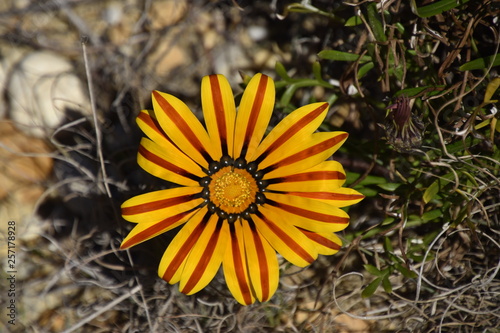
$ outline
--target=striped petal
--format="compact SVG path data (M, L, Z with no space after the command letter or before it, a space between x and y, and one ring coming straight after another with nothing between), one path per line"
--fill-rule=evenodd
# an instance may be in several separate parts
M214 160L220 158L221 154L220 146L212 145L209 136L205 129L196 117L182 101L171 95L153 90L152 98L155 117L163 130L179 149L201 166L208 169L208 163Z
M293 174L286 176L267 179L267 190L271 191L290 192L304 191L305 192L319 192L330 191L334 189L339 189L345 182L346 177L345 172L342 166L339 162L328 160L330 161L325 161L303 172Z
M302 233L295 227L286 220L275 210L267 208L266 205L259 207L259 211L253 218L256 226L259 231L277 252L281 254L284 258L293 264L300 267L304 267L312 263L317 257L318 253L314 244Z
M269 121L271 117L275 100L275 89L273 80L267 76L259 73L254 76L250 81L243 94L237 114L236 121L234 143L234 151L233 155L236 159L241 156L245 157L248 162L250 157L253 156L256 149L263 137L267 129Z
M312 134L305 144L298 145L291 142L285 143L280 150L280 154L275 154L267 156L259 165L259 169L265 173L264 179L286 176L302 172L319 164L324 161L334 153L343 143L347 139L348 134L344 132L322 132Z
M122 212L123 218L129 221L138 223L123 241L121 245L122 249L128 248L174 228L188 220L192 214L203 201L198 195L202 188L186 187L177 188L152 192L133 197L122 204Z
M258 147L250 160L259 163L269 155L280 154L280 149L287 143L292 143L296 145L306 144L305 140L310 139L311 134L320 126L326 115L328 110L328 103L314 103L302 107L291 113L286 117L269 133Z
M167 148L174 147L179 154L183 154L173 143L168 137L159 124L156 118L155 119L154 111L142 110L136 118L136 122L145 135L146 135L153 141L159 145Z
M275 292L278 286L279 280L279 266L275 251L268 242L257 229L253 221L240 219L242 225L243 233L245 236L244 240L246 259L246 264L248 268L251 284L255 297L261 302L269 300Z
M198 239L189 254L181 275L179 288L182 293L189 295L197 292L206 286L214 277L221 265L224 254L227 248L227 244L229 236L229 227L227 221L221 219L216 215L212 215L204 227Z
M273 206L268 208L277 212L283 220L292 225L308 230L318 232L333 232L342 230L346 228L349 222L349 215L341 209L321 201L303 197L286 195L274 193L266 193L266 204L261 207Z
M221 75L212 75L203 77L201 88L202 107L206 126L213 146L220 146L222 150L222 155L228 155L232 157L233 149L234 129L236 114L236 109L233 94L230 86L226 78Z
M342 242L336 234L332 233L326 233L322 232L320 233L308 231L309 230L299 229L302 233L314 243L319 254L324 255L332 255L338 252L342 246Z
M357 203L361 201L364 197L361 193L351 188L340 188L329 191L319 191L303 192L297 191L279 192L282 194L293 195L308 198L310 198L325 202L336 207L344 207L352 205Z
M228 288L234 297L240 304L247 305L252 304L255 300L250 282L244 244L245 236L241 222L238 221L229 225L230 233L227 248L224 255L223 262L223 269L225 278Z
M147 138L142 138L139 149L137 159L139 165L147 172L157 177L180 185L191 186L198 186L200 179L206 175L199 166L192 160L183 154L176 148L172 145L160 145Z
M163 279L171 284L174 284L180 281L186 262L191 251L201 236L211 216L206 207L199 209L180 230L169 245L162 258L158 270L158 275Z

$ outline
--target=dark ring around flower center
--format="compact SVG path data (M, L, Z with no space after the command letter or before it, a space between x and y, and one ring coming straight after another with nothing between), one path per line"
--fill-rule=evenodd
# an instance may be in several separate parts
M235 160L225 154L219 161L212 161L209 165L208 170L205 170L208 176L202 178L199 183L203 188L201 195L210 212L231 223L236 221L239 218L250 219L250 215L256 213L258 209L258 205L264 204L266 200L264 192L268 184L268 181L263 180L264 172L258 169L257 163L253 162L247 163L245 159L240 157Z

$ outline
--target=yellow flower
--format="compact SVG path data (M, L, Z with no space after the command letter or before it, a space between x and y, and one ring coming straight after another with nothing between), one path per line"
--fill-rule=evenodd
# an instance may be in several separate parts
M154 176L179 185L179 187L147 193L131 198L122 204L123 219L137 224L120 245L123 250L182 225L180 230L166 250L161 260L158 271L159 276L171 284L179 283L180 291L188 295L198 292L212 280L222 264L227 286L237 301L245 305L270 299L277 289L279 278L279 268L276 251L292 264L302 267L311 264L319 254L332 255L341 248L341 240L333 233L345 229L349 222L349 216L339 208L359 202L364 197L355 190L341 187L345 181L345 173L340 163L328 159L349 136L344 132L315 132L324 119L328 110L328 103L316 103L304 106L291 113L264 137L273 109L275 98L274 82L267 76L258 73L251 80L245 90L237 113L232 91L227 80L221 74L203 77L201 93L205 127L183 102L171 95L156 91L152 93L153 111L141 111L137 119L138 125L148 137L142 139L138 154L138 164Z

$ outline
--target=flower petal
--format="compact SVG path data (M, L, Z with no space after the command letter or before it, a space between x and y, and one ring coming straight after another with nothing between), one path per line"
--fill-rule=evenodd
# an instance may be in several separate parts
M212 145L209 136L205 129L196 117L190 110L187 105L177 98L171 95L153 90L152 97L154 114L160 125L163 130L179 149L189 156L200 165L205 168L208 168L208 164L213 160L218 159L221 155L220 146Z
M331 191L303 192L298 191L296 192L289 191L287 192L279 192L282 194L292 195L315 199L322 201L337 207L344 207L352 205L357 203L361 201L364 197L361 193L351 188L338 188Z
M345 182L346 177L345 172L341 164L336 161L329 160L321 163L302 172L286 176L269 179L266 179L268 185L266 189L270 191L291 192L301 191L308 192L322 192L340 188Z
M162 146L144 137L141 140L137 158L138 164L147 172L157 177L180 185L191 186L198 186L200 179L206 175L199 166L192 160L183 154L176 148L172 145L168 146L164 144Z
M145 135L146 135L153 141L162 147L166 147L168 148L172 146L181 154L183 154L173 143L161 127L158 122L154 115L154 111L146 110L142 110L136 118L136 122Z
M277 177L281 177L301 172L315 166L324 161L336 151L343 143L347 139L348 134L344 132L322 132L312 134L305 144L301 144L297 145L292 142L287 143L279 150L280 154L273 154L265 158L259 165L259 169L266 173L264 179Z
M286 220L275 210L267 208L266 205L259 207L259 211L253 218L256 226L259 231L277 252L281 254L284 258L293 264L300 267L304 267L310 264L316 259L318 254L315 245L302 233L295 227Z
M163 279L171 284L175 284L181 279L181 275L183 271L189 254L203 232L211 216L206 207L204 207L199 210L191 218L180 230L169 245L161 259L157 274Z
M226 78L221 75L210 75L203 78L201 88L202 107L206 126L213 146L221 146L222 151L222 155L228 155L232 157L233 149L234 129L236 114L236 109L233 94L230 86Z
M140 195L132 198L123 203L122 208L123 218L129 221L139 223L130 232L123 241L120 248L125 249L136 245L172 229L186 222L197 209L197 207L204 201L196 194L201 190L194 188L177 188L152 192Z
M312 241L313 241L316 246L318 253L322 255L332 255L338 252L342 246L342 242L340 238L336 234L332 233L326 233L320 232L322 233L313 232L302 229L298 229L307 237Z
M244 239L245 237L242 225L238 220L234 223L229 224L230 234L227 248L223 260L223 269L225 278L228 288L234 297L240 304L247 305L254 303L255 299L252 292L248 270L247 261L245 253Z
M320 126L326 115L329 107L328 103L314 103L302 107L294 111L284 118L264 139L258 147L250 160L259 163L269 155L274 154L280 154L280 149L287 143L292 143L295 145L305 144L304 140L309 139L311 134Z
M274 193L266 192L266 204L261 207L269 205L272 206L271 209L276 211L281 217L281 219L292 225L308 230L318 232L333 232L345 229L349 223L349 215L341 209L321 201L303 197L286 195Z
M244 157L248 160L252 156L265 133L274 108L275 96L275 89L273 80L269 77L259 73L254 76L250 81L243 94L237 114L236 119L233 158Z
M212 215L204 227L202 232L189 254L181 275L179 288L182 293L189 295L196 293L207 285L214 277L221 265L222 259L227 248L229 233L229 227L227 222L216 215Z
M278 287L279 279L279 266L275 251L268 242L257 229L253 221L249 220L240 219L244 235L246 260L251 283L255 297L261 302L269 300L273 295Z

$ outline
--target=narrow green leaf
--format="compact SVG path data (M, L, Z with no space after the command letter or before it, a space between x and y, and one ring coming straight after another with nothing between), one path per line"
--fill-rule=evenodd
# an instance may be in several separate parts
M388 278L388 276L385 276L382 280L382 285L384 289L387 293L392 293L392 286Z
M492 62L493 62L493 66L499 66L500 64L500 57L497 53L497 55L494 55L476 59L468 62L459 67L459 70L463 71L480 69L484 69L489 67Z
M497 77L492 80L492 81L488 83L484 97L484 103L497 102L496 100L491 100L492 97L499 87L500 85L500 77Z
M371 61L365 64L360 67L357 74L358 78L359 79L360 79L366 75L370 70L374 68L374 63Z
M407 88L399 91L395 93L394 97L402 96L402 95L406 96L411 97L415 96L425 91L428 91L428 95L431 96L433 95L441 92L445 86L443 85L441 86L426 86L411 88Z
M377 186L384 190L391 192L395 191L401 184L399 183L383 183L385 184L380 184Z
M382 277L378 277L373 281L362 291L361 295L363 298L367 298L373 295L378 287L379 287L381 283L383 278Z
M435 209L424 213L422 216L422 220L425 222L433 221L439 217L443 216L443 212L439 209Z
M292 80L288 74L284 66L281 62L276 62L275 66L275 70L278 75L283 79L287 81L291 81Z
M470 0L441 0L425 6L416 8L417 14L419 17L424 18L433 16L438 15L444 12L460 6L468 2Z
M453 178L454 180L454 175L453 173L449 173L445 175L440 177L433 182L425 191L423 195L423 199L425 203L427 203L431 201L436 195L438 193L449 183L450 183Z
M365 264L367 265L363 265L366 271L371 274L375 276L383 276L384 274L374 266L369 264Z
M322 77L321 68L321 64L317 61L315 61L312 66L312 71L315 78L317 80L320 82L324 82L323 78Z
M385 34L384 27L382 23L381 17L377 10L377 6L375 2L371 2L367 7L367 13L368 23L374 35L376 40L379 42L386 42L387 38Z
M418 275L415 272L411 271L402 265L400 264L395 264L396 269L404 276L408 278L417 278Z
M394 249L393 248L391 241L389 237L385 237L384 240L384 248L386 252L393 252Z
M356 61L358 60L362 63L367 62L372 60L369 56L365 55L362 57L356 54L345 52L334 50L324 50L320 52L319 51L318 56L322 59L330 60L343 61Z
M346 27L356 26L361 24L363 23L361 18L360 17L356 15L357 16L353 16L348 19L345 24Z

